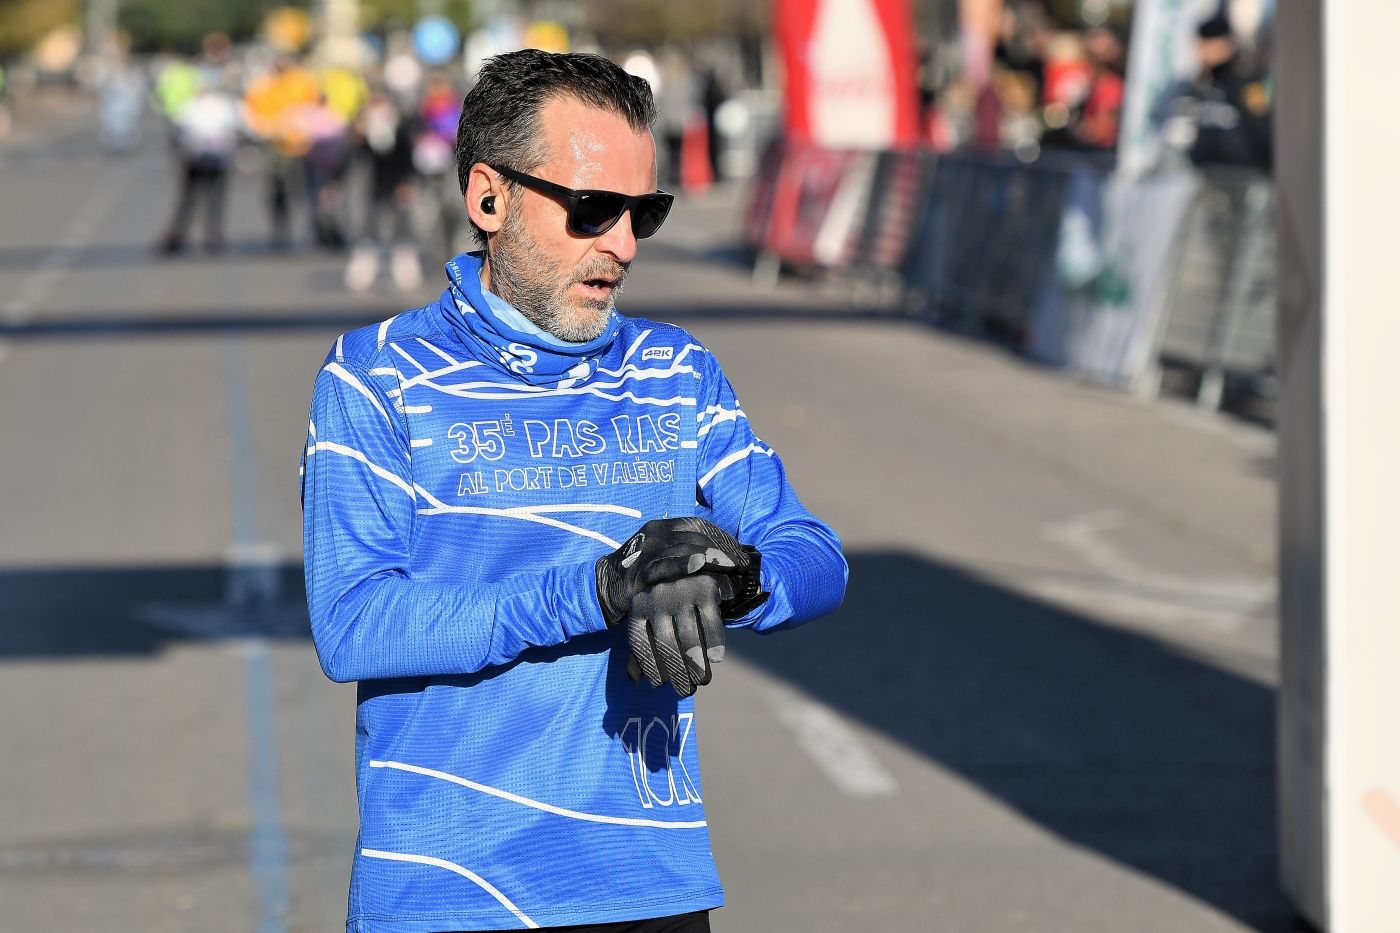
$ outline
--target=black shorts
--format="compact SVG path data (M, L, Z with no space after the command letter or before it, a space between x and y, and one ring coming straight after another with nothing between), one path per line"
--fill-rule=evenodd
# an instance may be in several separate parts
M699 911L691 913L650 919L609 923L541 928L548 933L620 933L710 933L710 926L708 920L708 911Z

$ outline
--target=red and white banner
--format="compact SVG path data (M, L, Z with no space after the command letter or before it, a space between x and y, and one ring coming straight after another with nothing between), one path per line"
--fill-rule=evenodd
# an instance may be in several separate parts
M919 133L914 36L907 0L774 0L775 32L785 68L785 129L789 138L827 148L893 148L917 144Z

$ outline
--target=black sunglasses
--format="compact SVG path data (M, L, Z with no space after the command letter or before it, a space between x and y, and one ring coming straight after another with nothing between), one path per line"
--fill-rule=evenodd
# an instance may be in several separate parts
M567 207L567 228L576 235L587 237L600 236L612 228L626 211L632 211L632 232L638 239L650 237L658 230L666 218L674 199L672 194L659 190L651 194L632 196L606 190L590 189L571 189L534 176L499 166L488 165L501 175L537 192L551 196L562 202Z

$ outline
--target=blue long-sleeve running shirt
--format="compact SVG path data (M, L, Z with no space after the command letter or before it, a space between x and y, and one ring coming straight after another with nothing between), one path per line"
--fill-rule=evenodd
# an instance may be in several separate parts
M316 379L303 470L305 570L314 642L324 670L335 681L359 681L356 752L361 831L350 886L347 930L363 933L419 933L597 923L675 914L721 906L722 892L709 847L692 700L626 677L626 633L606 629L595 596L594 564L652 518L699 514L760 549L767 602L734 625L766 632L831 612L845 593L846 567L835 534L798 502L775 452L755 436L733 390L710 354L679 327L613 315L604 334L588 344L560 344L480 287L480 259L467 253L447 264L450 282L439 301L338 338Z

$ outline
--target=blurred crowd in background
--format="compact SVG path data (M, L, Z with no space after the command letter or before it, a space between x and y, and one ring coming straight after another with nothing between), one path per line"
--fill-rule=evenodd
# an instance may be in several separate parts
M0 114L0 139L10 128L3 101L67 86L95 99L100 144L115 157L150 144L168 146L172 176L168 225L154 247L162 255L226 250L229 198L263 213L268 249L343 253L343 284L349 292L419 289L425 269L469 247L453 151L461 100L486 56L523 47L604 53L652 84L658 103L659 184L675 193L696 197L720 181L739 180L750 204L743 239L763 266L898 279L904 309L999 336L1039 359L1124 385L1159 385L1158 357L1184 360L1202 376L1201 399L1217 405L1228 370L1266 386L1272 373L1271 0L719 0L691 5L639 0L333 0L271 8L253 0L0 0Z
M921 50L920 88L929 145L941 152L964 146L1012 150L1025 161L1035 160L1043 147L1112 154L1119 142L1132 7L1101 5L1101 12L1072 24L1054 16L1045 0L1010 0L1001 9L990 76L979 88L953 56L934 54L926 44ZM1235 165L1268 170L1271 166L1272 83L1269 72L1268 30L1262 27L1262 4L1220 4L1197 21L1196 75L1168 91L1157 103L1159 120L1168 122L1172 156L1197 165Z
M159 248L177 254L188 246L194 213L203 207L205 249L216 252L224 247L223 206L230 168L240 156L244 167L263 177L271 249L292 247L294 215L305 215L310 242L322 250L349 251L344 284L354 292L372 287L385 257L392 283L402 291L416 290L421 280L420 251L447 257L466 247L454 147L467 76L462 67L435 61L442 56L416 48L411 36L390 36L383 55L365 67L310 61L291 52L262 48L235 49L224 34L211 34L197 58L161 56L146 69L124 68L125 76L102 81L104 138L114 150L136 143L145 73L152 78L152 98L166 122L178 166L179 192L169 229ZM704 187L721 173L712 125L724 97L713 71L697 71L674 51L657 60L635 51L628 59L629 67L651 80L659 101L658 141L662 184L674 189Z
M178 168L179 193L168 230L159 247L169 254L186 249L195 208L203 206L204 246L214 252L223 248L223 205L230 168L240 156L251 174L261 174L271 248L284 251L294 244L293 224L304 218L309 241L321 250L351 250L345 284L359 292L372 285L385 251L394 283L404 291L418 287L421 276L414 216L422 192L430 203L446 202L456 177L453 153L462 88L451 71L425 68L411 52L395 52L371 70L334 63L316 66L287 51L254 48L238 55L224 35L212 34L198 59L168 58L153 65L153 96L167 125ZM443 209L434 217L444 250L453 248L459 224L454 212ZM105 96L103 112L127 113L126 93L118 101ZM113 134L116 145L138 124L133 121ZM352 168L358 168L363 182L353 189L348 186ZM353 212L346 201L357 194L363 201Z
M409 4L406 18L386 18L373 30L335 26L337 14L362 22L365 11L353 2L281 7L264 14L256 29L236 38L218 30L172 42L122 29L124 6L110 3L110 29L100 43L85 42L76 27L61 23L30 47L1 59L33 95L79 87L96 97L97 138L112 156L134 152L156 137L169 147L173 177L170 223L154 249L170 257L194 249L216 254L227 248L228 199L259 200L265 213L267 247L280 251L310 248L346 253L344 284L350 291L365 292L384 279L405 293L419 288L423 266L469 248L457 179L454 146L461 101L484 57L523 46L608 53L650 82L658 99L659 182L670 190L701 191L725 175L750 171L756 145L742 138L726 163L715 122L725 116L731 141L752 131L738 100L725 112L726 87L759 86L761 78L746 79L745 51L733 40L706 39L658 46L605 48L580 33L586 23L574 12L558 21L530 16L529 4L481 3L451 11L442 3ZM0 141L9 130L8 109L0 118Z

